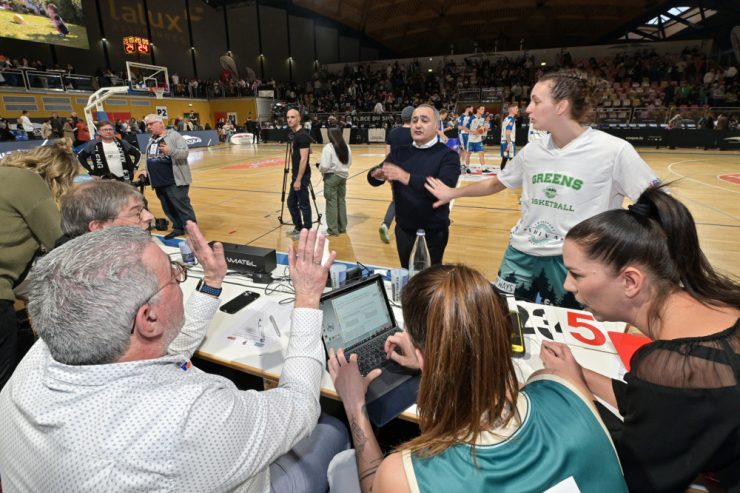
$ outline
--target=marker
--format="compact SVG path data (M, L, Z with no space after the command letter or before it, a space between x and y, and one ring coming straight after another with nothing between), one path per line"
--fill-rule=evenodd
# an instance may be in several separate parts
M272 315L269 316L271 322L278 337L281 337L281 334L278 328L276 321Z

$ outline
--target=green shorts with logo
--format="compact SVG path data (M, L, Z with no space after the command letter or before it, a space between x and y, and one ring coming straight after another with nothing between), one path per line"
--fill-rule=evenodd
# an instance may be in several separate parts
M554 256L534 256L523 253L508 245L501 264L495 286L499 291L509 294L513 294L515 298L536 303L572 308L580 308L573 295L565 290L563 285L567 274L562 255Z

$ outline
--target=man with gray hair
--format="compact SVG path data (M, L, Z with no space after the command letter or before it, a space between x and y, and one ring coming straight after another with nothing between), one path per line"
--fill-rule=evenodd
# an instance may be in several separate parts
M173 230L164 237L170 239L184 234L185 223L189 220L196 222L195 214L189 198L189 187L192 182L192 177L188 162L189 149L186 142L177 131L165 127L162 117L155 114L148 114L144 119L147 128L152 135L146 147L146 169L141 173L148 177L161 203L163 211L173 224Z
M423 104L414 109L411 121L411 137L413 141L411 145L394 148L382 164L372 169L367 178L371 186L379 186L387 182L391 182L396 209L396 225L395 230L396 244L401 267L408 267L410 255L419 229L424 229L432 264L441 263L449 236L449 204L434 208L435 197L424 188L427 177L435 177L451 187L455 187L460 174L460 160L457 154L439 141L437 134L440 119L438 111L430 105Z
M57 242L57 247L73 238L89 232L116 226L133 226L148 231L154 218L152 214L147 209L144 197L137 189L127 183L111 180L85 182L72 189L62 196L60 203L61 223L63 235Z
M319 477L302 491L326 491L326 469L332 456L348 446L347 430L330 426L313 431L320 413L319 392L325 361L320 335L322 315L318 307L334 252L322 266L324 239L307 230L301 233L297 253L291 245L289 256L290 273L295 291L295 302L284 365L278 388L263 392L241 391L226 378L201 372L188 361L201 342L219 304L218 296L227 270L221 243L210 247L195 224L188 221L189 240L205 274L184 309L180 284L187 279L187 271L170 260L145 232L135 228L109 228L79 236L40 259L32 271L29 310L38 339L0 394L0 467L4 487L9 491L55 491L67 485L76 491L268 491L271 485L277 491L286 491L280 481L293 474ZM284 461L285 453L303 447L295 455ZM318 464L311 456L325 457Z

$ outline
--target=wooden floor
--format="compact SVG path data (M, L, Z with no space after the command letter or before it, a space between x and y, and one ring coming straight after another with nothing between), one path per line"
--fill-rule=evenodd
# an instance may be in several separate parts
M291 239L287 234L293 226L280 225L282 185L286 147L280 144L263 144L256 146L227 145L212 148L191 150L190 159L193 175L193 183L190 194L200 226L208 239L266 247L286 252ZM680 180L671 187L673 193L689 207L696 220L703 249L715 267L728 274L740 275L740 153L692 150L669 151L645 148L637 150L663 181ZM337 251L339 260L381 266L397 266L398 262L394 241L389 245L380 242L378 229L391 197L389 185L375 188L368 185L365 176L368 169L382 160L384 145L361 145L352 147L353 161L347 186L348 233L331 239L331 248ZM453 206L450 239L445 255L445 263L466 263L494 279L507 242L509 231L519 217L518 192L505 190L497 195L456 201ZM323 186L320 174L312 167L312 180L319 210L324 211ZM149 188L146 192L156 217L164 217L155 195ZM318 161L321 147L314 145L311 163ZM488 149L487 158L491 163L499 163L492 149ZM291 222L287 207L282 212L283 221ZM723 179L723 175L735 175L734 180Z

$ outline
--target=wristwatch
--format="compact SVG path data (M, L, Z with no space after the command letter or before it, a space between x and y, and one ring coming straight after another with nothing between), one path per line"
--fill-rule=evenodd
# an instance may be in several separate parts
M223 288L216 288L209 286L201 279L196 286L196 290L203 293L217 297L221 294Z

